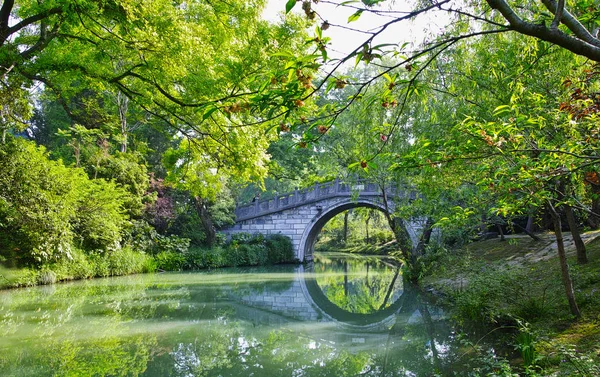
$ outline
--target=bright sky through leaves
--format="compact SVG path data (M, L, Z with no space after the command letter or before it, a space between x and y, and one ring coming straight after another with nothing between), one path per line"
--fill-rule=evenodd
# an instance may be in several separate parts
M370 35L359 31L377 31L380 26L396 17L400 17L414 9L413 1L391 1L372 8L373 10L394 11L386 15L377 15L364 11L358 20L348 23L349 17L354 13L355 9L336 5L343 2L335 0L333 1L321 1L314 6L317 11L316 25L321 25L325 20L333 26L322 33L326 37L330 37L331 41L328 47L329 56L334 59L346 56L368 39ZM413 42L418 43L424 40L428 35L437 34L442 31L448 19L445 13L432 11L418 17L412 21L400 22L390 27L375 39L375 44L392 43L401 44L405 42ZM262 17L273 22L279 19L279 14L285 14L285 0L269 0ZM301 1L298 2L292 11L302 15Z

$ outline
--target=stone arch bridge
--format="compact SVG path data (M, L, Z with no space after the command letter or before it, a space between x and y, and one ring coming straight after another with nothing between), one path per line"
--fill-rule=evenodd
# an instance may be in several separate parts
M236 211L236 225L222 231L228 235L236 233L260 233L264 235L281 234L291 238L297 258L301 261L308 261L312 260L313 249L319 233L325 224L336 215L348 209L359 207L366 207L386 211L382 194L377 184L365 181L360 181L353 183L345 183L337 180L324 183L317 183L313 187L277 196L272 199L257 201L247 205L237 206ZM398 200L407 201L415 200L418 194L414 191L391 187L386 193L389 211L393 211ZM416 246L424 224L424 219L411 219L405 221L408 233Z

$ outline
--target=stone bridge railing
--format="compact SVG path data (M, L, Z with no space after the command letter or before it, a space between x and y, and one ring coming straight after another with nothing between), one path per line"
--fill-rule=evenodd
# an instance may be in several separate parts
M271 199L259 200L250 204L238 206L235 210L237 221L247 220L310 204L334 197L366 197L381 196L381 191L377 184L363 180L350 183L345 183L336 178L336 180L323 183L317 183L312 187L277 196ZM395 187L391 187L385 190L388 195L396 197L400 196L415 200L417 193L411 190L400 190Z

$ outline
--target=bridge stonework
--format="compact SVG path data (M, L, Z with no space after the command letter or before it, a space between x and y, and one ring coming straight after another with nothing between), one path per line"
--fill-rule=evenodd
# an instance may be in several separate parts
M239 206L236 210L236 225L222 231L227 235L238 233L259 233L264 235L281 234L291 238L297 258L302 261L312 261L312 251L319 232L326 223L337 214L349 209L359 207L368 207L386 212L381 191L377 185L365 182L346 184L337 180L330 182L318 184L309 189L299 190L267 200L261 200L245 206ZM414 244L416 245L424 223L424 219L412 219L404 222ZM392 189L386 192L388 197L403 200L411 200L416 198L417 194L413 191L403 191ZM395 201L389 200L388 204L390 212L395 208Z

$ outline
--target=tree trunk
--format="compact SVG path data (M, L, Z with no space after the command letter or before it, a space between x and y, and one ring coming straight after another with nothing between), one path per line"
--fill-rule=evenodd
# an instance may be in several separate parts
M390 215L386 215L389 224L394 234L399 247L407 263L409 263L414 267L416 260L416 256L413 251L413 247L411 239L403 220L398 218L393 217Z
M129 100L120 90L117 94L117 103L120 122L121 130L121 139L122 137L120 150L123 154L127 151L128 131L127 120L128 102Z
M578 319L581 315L575 299L573 284L570 275L565 252L562 232L561 227L561 221L560 216L557 212L552 203L548 202L547 207L552 217L554 228L561 271L562 279L571 313Z
M425 250L425 248L429 243L432 233L433 229L433 225L434 223L432 219L428 217L425 224L422 235L421 236L418 244L415 250L415 255L419 256L423 254Z
M596 216L600 214L600 185L595 182L588 181L591 187L591 197L592 199L591 210L593 213L588 216L588 223L592 229L598 229L600 226L600 216Z
M407 266L407 270L410 272L406 278L411 282L415 283L419 280L420 270L417 263L417 257L413 249L413 244L403 220L399 218L395 217L391 214L386 191L384 187L380 187L382 193L384 208L385 209L384 214L388 223L388 224L393 232L402 255Z
M344 214L343 236L343 242L345 246L347 244L348 228L348 221L349 211L347 210Z
M195 204L196 210L206 233L206 242L208 246L212 246L216 240L216 231L206 203L203 199L199 197L195 197Z
M370 213L369 215L366 219L366 243L369 244L369 223L371 219Z
M516 227L522 230L530 237L534 240L536 241L540 241L540 238L527 229L512 221L509 221L510 224L514 227Z
M505 241L505 236L502 229L502 225L500 224L496 224L498 231L498 232L500 235L500 239L501 241Z
M581 238L571 206L565 204L564 207L567 220L569 227L571 233L576 247L577 257L577 264L584 264L588 263L586 248L584 243Z
M528 215L527 223L525 229L526 232L533 233L534 227L534 216L531 214Z
M348 262L346 261L344 261L344 296L347 297L348 297L349 293L348 280Z

